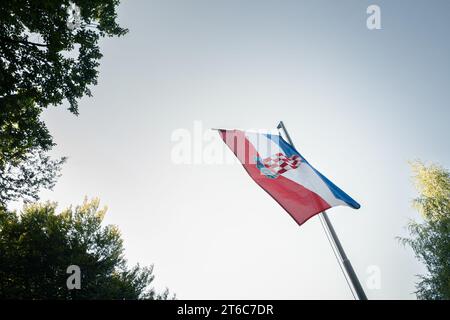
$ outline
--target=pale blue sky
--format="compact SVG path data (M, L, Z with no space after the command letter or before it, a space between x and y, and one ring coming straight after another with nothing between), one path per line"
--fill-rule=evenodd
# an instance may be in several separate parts
M271 298L275 299L326 298L352 298L316 217L300 227L236 165L176 165L171 162L172 132L182 127L192 131L195 119L206 127L269 128L284 120L299 151L315 166L362 205L358 211L345 207L330 209L329 213L348 255L365 286L368 266L379 266L381 273L381 289L366 291L370 299L413 298L415 275L423 271L410 250L402 247L394 237L406 234L404 227L409 219L420 219L409 203L415 195L407 161L418 158L450 167L450 155L448 147L450 52L449 36L450 1L366 1L362 0L330 1L135 0L122 2L119 12L120 22L131 31L124 38L103 40L99 84L93 90L94 97L81 99L79 116L75 117L61 107L47 110L45 119L58 144L53 154L69 156L54 192L42 192L42 199L59 201L61 207L81 202L84 196L97 196L110 208L105 222L117 224L122 231L129 261L155 265L158 288L167 286L182 298ZM382 30L369 31L366 27L366 9L371 3L381 6Z

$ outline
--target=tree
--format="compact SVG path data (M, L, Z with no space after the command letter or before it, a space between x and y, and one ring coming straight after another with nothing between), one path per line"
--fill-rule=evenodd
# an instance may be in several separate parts
M439 166L434 164L427 166L422 163L417 161L412 163L412 167L414 174L415 185L421 195L413 201L413 204L427 221L436 221L448 217L450 213L450 176L449 171Z
M52 138L40 116L43 110L51 105L58 105L67 100L70 112L78 115L78 99L85 95L91 96L90 87L97 83L99 61L102 56L98 42L100 38L108 36L122 36L128 31L118 25L116 9L120 0L52 0L40 1L26 0L22 1L2 0L0 4L0 175L3 180L8 167L18 166L20 162L32 162L27 158L50 151L54 144ZM55 183L62 159L47 163L46 178L54 179L49 183L34 183L33 186L50 187ZM23 196L27 197L33 192L32 199L37 197L36 188L27 190L20 179L11 179L8 184L17 198L23 197L17 190L25 190ZM27 173L33 175L39 175L38 168L27 166ZM0 203L5 203L10 198L0 198Z
M0 208L0 299L168 299L168 291L158 295L150 286L154 278L153 267L140 267L139 265L129 268L124 257L123 242L118 228L112 225L102 226L102 221L106 212L106 208L99 210L99 201L95 199L91 201L85 200L82 205L69 208L56 215L56 203L31 204L25 206L21 214ZM65 272L70 265L78 265L81 271L81 289L69 290L66 285L67 278L71 275Z
M412 166L414 174L414 180L417 188L420 194L413 202L415 208L417 208L424 218L424 222L420 223L416 222L410 222L408 226L410 234L410 238L401 238L401 241L412 248L417 258L424 264L427 269L427 275L421 275L416 287L416 294L419 299L443 299L447 300L450 299L450 200L450 175L449 171L437 165L431 165L427 166L420 162L414 162Z
M52 138L45 125L40 119L42 108L38 107L30 98L16 97L15 99L11 98L4 99L3 103L0 108L0 206L6 206L7 202L22 199L25 201L38 199L38 193L41 188L51 189L55 183L65 158L53 160L46 154L54 145Z
M1 58L0 69L0 95L1 99L16 97L31 98L39 107L44 108L50 105L58 105L64 100L68 101L72 112L77 114L77 100L84 95L90 95L89 85L97 84L97 69L101 55L98 44L100 37L124 35L127 31L119 26L116 21L117 16L116 9L120 0L70 0L25 1L3 0L0 9L0 54ZM79 23L72 22L79 19Z

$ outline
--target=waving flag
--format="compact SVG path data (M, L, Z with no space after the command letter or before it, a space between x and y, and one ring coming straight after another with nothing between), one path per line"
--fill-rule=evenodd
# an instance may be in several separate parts
M274 198L290 215L300 225L313 216L329 208L340 205L345 205L356 209L361 208L359 204L309 164L299 152L279 135L267 134L236 130L219 130L221 137L234 153L254 181Z

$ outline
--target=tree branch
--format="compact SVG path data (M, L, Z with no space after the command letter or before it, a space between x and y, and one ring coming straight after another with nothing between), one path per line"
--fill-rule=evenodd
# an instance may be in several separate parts
M23 40L16 40L1 36L0 39L5 41L17 43L28 45L31 45L41 47L48 47L48 45L46 44L37 43Z

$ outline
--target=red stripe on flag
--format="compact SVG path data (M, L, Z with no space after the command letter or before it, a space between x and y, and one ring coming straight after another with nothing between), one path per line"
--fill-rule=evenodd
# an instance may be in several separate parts
M242 164L247 172L259 186L272 196L292 217L299 225L301 225L315 215L331 207L327 202L314 192L281 175L274 179L269 178L260 172L256 165L255 157L260 157L254 146L247 140L243 131L237 130L218 130L223 140L233 152Z

